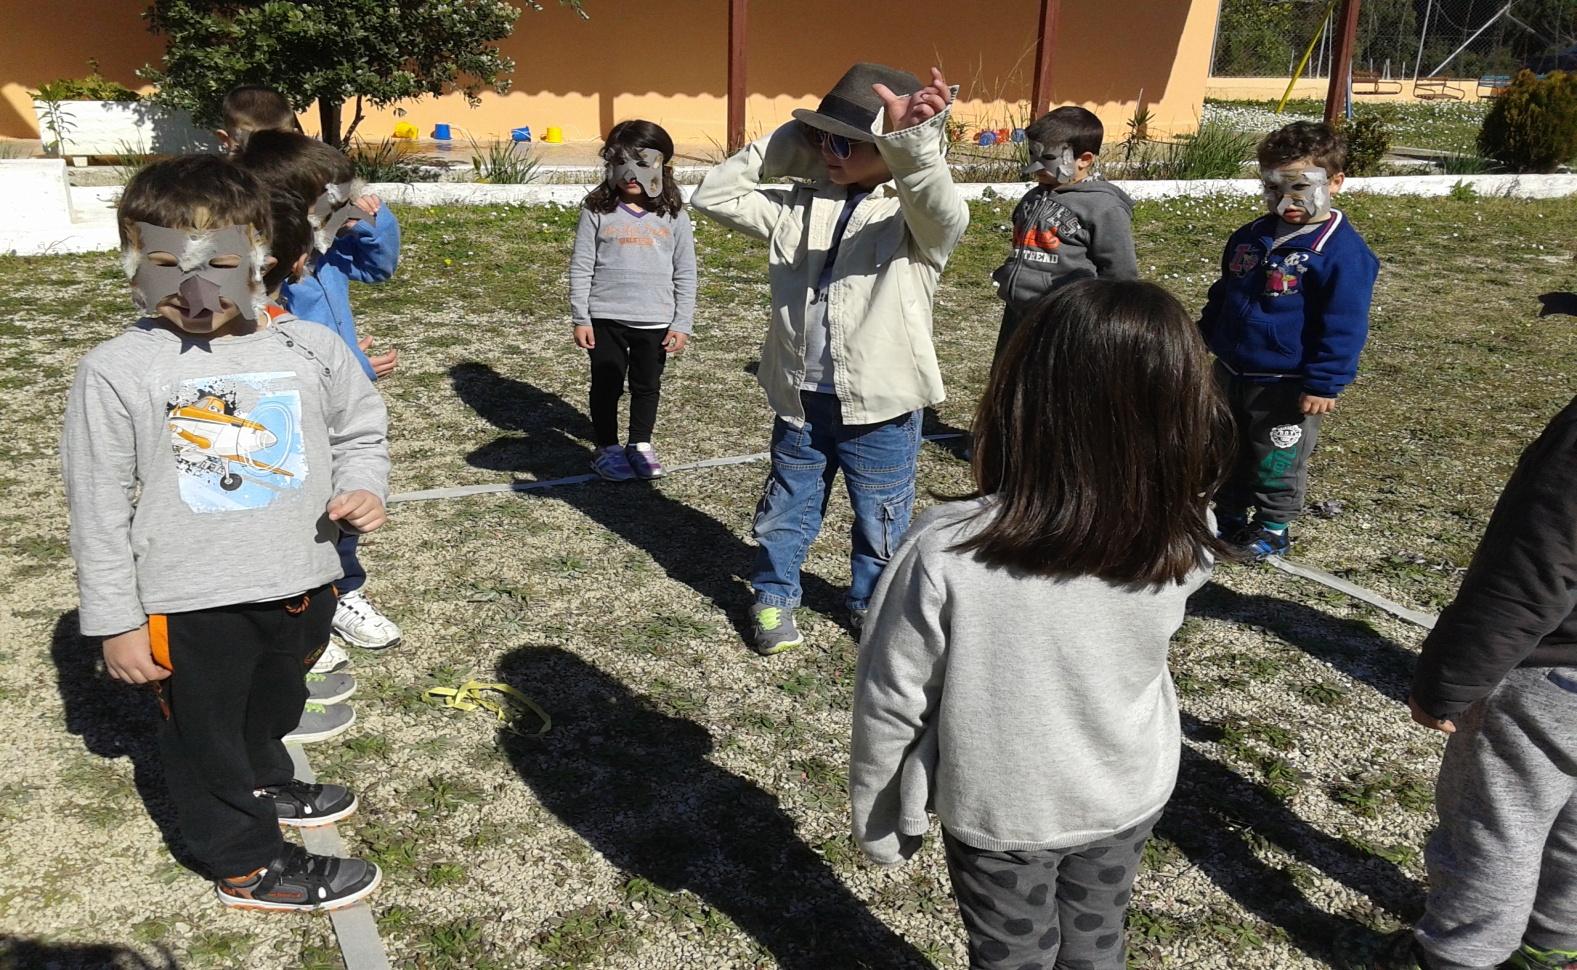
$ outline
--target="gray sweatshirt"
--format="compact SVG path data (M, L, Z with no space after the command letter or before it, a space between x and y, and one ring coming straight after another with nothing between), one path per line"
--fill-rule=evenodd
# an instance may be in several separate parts
M884 572L871 604L856 671L850 785L855 840L874 862L891 865L910 857L928 829L928 807L955 838L978 849L1004 851L1067 848L1108 837L1160 811L1174 787L1180 755L1179 715L1167 663L1168 640L1183 622L1186 598L1207 580L1210 570L1200 567L1181 584L1137 591L1091 577L1056 579L1018 574L949 549L979 529L992 510L989 499L939 505L918 518Z
M70 542L78 573L81 631L88 636L109 636L140 627L149 614L173 613L286 597L335 580L343 575L334 544L339 530L324 513L331 496L360 488L385 496L389 469L386 407L343 341L330 329L286 315L253 334L206 341L187 339L147 319L90 351L80 362L67 403L61 455L70 513Z
M582 206L570 264L570 297L573 325L590 325L593 318L612 320L637 326L666 327L686 335L692 331L697 287L697 276L692 223L686 211L670 217L638 209L639 215L621 202L611 213L601 213Z
M1000 297L1015 311L1024 312L1056 288L1074 280L1093 277L1135 280L1139 276L1132 233L1132 201L1118 186L1095 176L1078 182L1054 187L1037 185L1022 198L1013 215L1014 245L1009 257L993 275Z

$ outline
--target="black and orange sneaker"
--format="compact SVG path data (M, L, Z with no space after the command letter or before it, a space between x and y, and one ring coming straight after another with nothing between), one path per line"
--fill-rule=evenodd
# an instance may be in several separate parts
M333 823L350 815L357 809L357 798L347 789L339 785L312 784L296 780L284 784L257 789L253 794L274 803L280 825L296 827L313 827Z
M282 851L271 864L244 876L218 879L215 890L222 903L230 908L276 911L328 911L350 906L373 892L381 882L381 871L376 864L357 859L315 855L291 843L286 843Z

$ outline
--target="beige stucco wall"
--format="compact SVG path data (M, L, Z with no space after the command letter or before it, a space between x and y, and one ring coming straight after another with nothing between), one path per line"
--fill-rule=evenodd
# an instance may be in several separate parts
M557 125L569 140L595 139L622 118L643 117L658 121L682 143L722 142L725 136L727 0L656 0L642 9L663 19L656 31L646 17L630 17L612 0L585 0L592 19L584 22L561 9L522 13L515 34L501 45L517 64L509 94L486 93L474 109L455 96L406 103L397 109L371 110L361 130L371 140L389 136L397 120L410 121L426 135L440 120L485 140L526 124L536 133ZM794 106L813 105L853 60L876 59L923 74L936 63L963 89L957 114L972 127L1022 125L1031 90L1039 0L1007 0L912 4L889 0L853 7L844 0L752 0L749 9L747 130L763 134L785 118ZM1085 104L1100 115L1115 139L1143 93L1156 135L1191 130L1202 108L1217 0L1131 0L1123 4L1063 4L1052 73L1054 101ZM0 136L37 137L27 89L54 78L84 74L88 57L97 57L106 76L134 84L134 68L160 56L161 40L146 34L138 15L144 4L119 0L0 1Z

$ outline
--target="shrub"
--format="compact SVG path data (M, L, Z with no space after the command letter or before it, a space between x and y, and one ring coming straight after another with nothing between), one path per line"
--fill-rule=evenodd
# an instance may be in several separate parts
M1344 120L1339 123L1338 130L1346 142L1348 153L1346 174L1350 176L1363 176L1376 174L1390 148L1392 137L1388 127L1380 115L1370 112L1357 113L1351 121Z
M1246 162L1254 158L1257 138L1220 122L1206 121L1192 134L1183 136L1168 145L1164 156L1155 163L1152 169L1155 178L1185 180L1241 177Z
M395 140L385 139L375 144L357 139L349 154L357 177L368 183L385 182L419 182L436 181L440 175L431 168L438 163L435 159L405 151L404 147Z
M534 181L541 161L530 148L521 148L513 141L493 141L481 146L473 139L471 143L473 169L479 182L491 184L522 184Z
M1509 87L1495 100L1486 117L1478 139L1480 151L1512 171L1523 172L1548 172L1577 155L1577 75L1556 71L1541 79L1525 70L1518 74Z
M109 101L128 102L140 100L140 95L124 85L107 79L100 74L97 61L89 59L90 75L80 79L60 79L43 84L33 95L34 99L43 102L86 101Z

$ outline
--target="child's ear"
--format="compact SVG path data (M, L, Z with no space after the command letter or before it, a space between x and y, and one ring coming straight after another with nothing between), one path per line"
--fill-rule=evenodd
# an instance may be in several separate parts
M264 258L262 262L262 274L266 276L277 266L278 262L276 257L269 255Z
M1331 193L1335 194L1340 192L1345 181L1346 177L1344 172L1339 172L1330 178L1328 183Z
M1077 156L1076 162L1083 166L1093 166L1096 159L1096 153L1087 151Z
M215 129L214 134L222 150L227 153L233 152L237 146L231 135L225 129Z
M303 253L292 266L291 279L296 280L301 279L305 274L309 259L308 254Z

